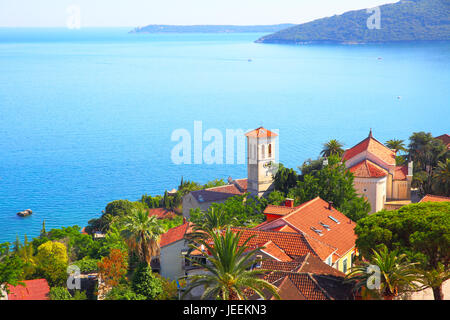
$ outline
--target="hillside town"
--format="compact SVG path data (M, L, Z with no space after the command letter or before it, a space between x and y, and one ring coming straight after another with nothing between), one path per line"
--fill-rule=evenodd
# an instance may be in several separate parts
M182 179L180 186L159 196L144 195L139 201L117 200L109 204L100 218L91 220L86 228L72 227L46 231L44 222L40 237L21 243L18 239L12 247L2 243L0 265L2 300L80 300L87 299L125 300L272 299L295 300L363 300L368 299L399 300L450 299L449 275L450 193L450 138L447 134L434 138L424 133L413 133L408 150L402 140L391 140L384 144L376 139L371 129L368 136L346 151L336 139L324 144L322 155L316 160L306 161L298 172L283 166L277 156L278 134L261 127L247 133L247 177L216 180L204 185ZM75 287L65 289L68 265L76 265L78 272L71 276Z

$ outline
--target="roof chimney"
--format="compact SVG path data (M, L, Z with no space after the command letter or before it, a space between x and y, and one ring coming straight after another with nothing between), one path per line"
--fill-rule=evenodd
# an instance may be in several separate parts
M334 202L330 201L328 203L328 210L332 210L333 203Z
M285 201L285 206L291 208L295 207L294 206L294 199L288 198L286 198Z

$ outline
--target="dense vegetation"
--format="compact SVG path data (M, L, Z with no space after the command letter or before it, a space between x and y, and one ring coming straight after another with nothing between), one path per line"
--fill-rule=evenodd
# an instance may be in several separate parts
M317 20L289 28L261 38L257 42L270 43L338 42L343 43L358 43L381 42L450 40L450 2L446 0L409 0L381 6L381 29L369 29L366 22L372 14L365 10L351 11L343 14Z

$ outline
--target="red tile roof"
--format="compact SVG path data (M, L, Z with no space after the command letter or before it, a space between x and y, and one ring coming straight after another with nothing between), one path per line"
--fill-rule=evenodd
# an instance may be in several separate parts
M449 202L450 200L450 198L448 197L441 196L429 195L429 194L425 196L419 201L422 202Z
M373 138L371 134L368 137L353 147L345 151L343 155L343 160L348 160L365 151L366 151L372 154L389 165L395 165L396 161L396 153L374 138Z
M355 165L349 169L353 174L355 177L362 178L379 178L384 177L388 175L388 171L377 165L369 160L363 160Z
M398 166L396 167L395 168L394 175L393 179L396 180L405 180L407 179L408 171L408 166Z
M292 261L292 258L287 255L283 250L271 241L270 241L265 244L264 245L264 249L260 250L278 260L281 261L285 262Z
M292 228L306 235L316 241L309 241L310 245L316 246L315 250L321 258L331 251L327 248L336 248L336 253L341 256L347 253L355 247L356 235L354 231L356 223L334 208L328 209L329 205L327 202L318 197L305 203L298 207L291 213L269 223L255 227L264 230L269 230L280 227L283 224L288 225ZM329 216L331 216L339 221L339 224L332 220ZM312 229L321 230L321 235ZM329 226L328 231L324 225Z
M50 289L46 279L37 279L33 280L22 281L26 285L24 286L19 285L15 286L8 285L9 292L8 296L8 300L49 300L48 293L49 295Z
M161 248L183 239L187 233L190 233L192 229L192 223L187 222L182 225L173 228L168 230L167 232L161 235L160 242L160 246Z
M444 134L442 135L437 137L434 139L438 139L441 140L444 144L445 145L447 146L447 149L450 149L450 135L446 134Z
M153 209L148 209L148 212L149 216L155 216L159 219L172 219L176 217L176 213L171 210L170 210L163 208L151 208Z
M250 237L254 236L247 245L252 248L261 247L271 241L290 257L302 256L310 253L318 256L322 259L326 259L335 249L323 243L321 243L316 240L301 233L290 233L267 230L260 230L234 227L230 229L235 232L241 232L240 242L239 245L241 245Z
M247 137L255 137L260 138L275 137L279 135L266 129L262 127L260 127L247 133L246 134Z
M294 208L287 207L285 206L281 206L271 205L269 204L265 209L263 213L266 214L285 215L290 213L294 211L296 209Z

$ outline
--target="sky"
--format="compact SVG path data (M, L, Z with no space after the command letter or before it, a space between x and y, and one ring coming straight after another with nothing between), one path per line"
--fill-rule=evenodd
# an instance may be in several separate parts
M152 24L164 24L183 25L204 24L259 25L266 24L293 23L297 24L358 9L370 8L387 3L394 3L398 0L66 0L0 0L0 27L65 27L69 18L74 13L69 8L74 6L79 7L81 27L134 27Z

